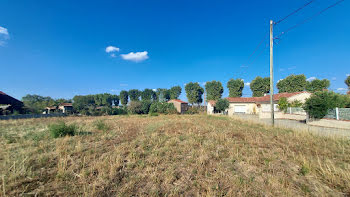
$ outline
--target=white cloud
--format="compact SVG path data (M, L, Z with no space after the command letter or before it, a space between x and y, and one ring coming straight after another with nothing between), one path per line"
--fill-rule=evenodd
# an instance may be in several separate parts
M0 46L2 46L6 43L5 41L9 39L9 34L7 28L1 27L0 25Z
M124 87L128 86L128 84L120 84L120 86Z
M296 66L292 66L288 68L288 70L292 70L296 69Z
M149 58L148 53L149 52L146 51L142 52L131 52L127 54L121 54L122 59L129 61L138 62L144 61L145 60Z
M151 89L155 92L158 90L155 89Z
M7 36L9 35L7 28L1 27L0 25L0 34L3 34Z
M308 81L312 81L318 78L314 77L311 77L306 80Z
M283 80L284 79L279 79L277 82L277 83Z
M250 86L250 82L247 82L246 84L245 82L245 86Z
M110 56L114 58L116 57L116 56L113 52Z
M332 79L334 82L337 78L336 77L332 77Z
M337 88L338 91L346 91L348 89L344 88Z
M350 76L350 74L346 74L346 76Z
M109 46L107 47L106 47L105 51L107 52L105 53L118 52L120 51L120 48L113 46Z

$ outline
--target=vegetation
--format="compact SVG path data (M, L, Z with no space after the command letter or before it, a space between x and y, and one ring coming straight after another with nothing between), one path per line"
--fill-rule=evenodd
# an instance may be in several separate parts
M253 97L258 97L265 96L263 95L269 93L270 89L270 78L268 77L263 78L259 76L258 76L251 82L250 86L251 90L253 93Z
M141 114L143 113L142 108L142 102L138 101L132 101L129 103L128 110L131 114Z
M122 105L125 106L127 105L129 96L128 95L128 91L122 90L120 93L120 100Z
M63 137L66 136L74 136L77 130L77 129L76 125L72 124L73 125L67 125L63 122L59 122L58 124L52 124L48 126L49 128L50 133L53 138Z
M155 101L157 99L156 92L155 92L151 89L145 89L145 90L141 92L141 97L142 101L150 101L154 100Z
M25 108L26 108L28 113L30 113L41 114L46 107L51 106L56 106L62 103L69 103L73 102L71 100L61 99L53 99L50 97L46 97L38 95L33 95L27 94L26 96L22 97L22 101L24 104Z
M327 90L328 89L330 85L330 81L326 79L321 80L317 79L315 79L311 81L307 81L306 84L306 91L312 92L313 93L319 91Z
M291 75L281 80L277 83L277 87L280 93L289 92L287 93L299 92L304 91L307 83L305 75L301 74L302 75ZM309 87L312 88L312 86Z
M178 99L181 94L182 90L183 89L179 86L175 86L173 87L169 90L170 92L170 99Z
M346 78L345 83L347 85L349 90L350 90L350 75Z
M156 92L157 97L159 102L165 102L169 101L171 97L170 93L171 92L167 89L158 88Z
M191 103L193 105L195 103L199 105L203 102L202 96L204 92L204 89L196 82L197 83L189 82L191 83L187 83L185 87L186 95L189 103Z
M165 114L176 114L177 112L176 108L174 107L173 103L159 102L155 102L153 103L152 103L149 109L149 113L152 114L156 113Z
M218 99L215 105L215 110L219 112L223 112L227 109L229 108L229 101L226 99Z
M302 107L303 105L300 101L296 100L292 102L288 102L287 98L284 97L280 98L280 99L278 103L278 106L279 110L286 112L289 107Z
M219 81L212 81L210 82L206 82L205 87L206 92L207 94L206 99L209 100L215 100L215 101L221 98L224 90L221 82Z
M229 80L227 84L227 88L229 89L229 97L242 97L242 93L244 88L244 81L241 79L235 79L237 80L232 79L230 80Z
M140 95L141 97L141 92L139 90L135 89L132 89L128 91L128 96L129 94L130 101L139 101Z
M347 196L350 190L350 166L349 162L350 148L349 140L343 139L321 137L302 132L297 132L244 122L225 117L193 115L189 116L170 115L160 116L140 116L76 117L0 121L0 190L1 196L157 196ZM76 135L71 137L51 138L47 125L59 122L63 121L68 125L78 124L80 130L89 131L90 135ZM96 127L97 120L102 120L110 129L101 133Z
M341 108L350 107L350 99L348 96L339 94L332 92L324 91L322 92L317 92L315 93L308 99L306 101L303 108L312 118L319 119L323 118L327 114L330 109L333 109L337 107Z

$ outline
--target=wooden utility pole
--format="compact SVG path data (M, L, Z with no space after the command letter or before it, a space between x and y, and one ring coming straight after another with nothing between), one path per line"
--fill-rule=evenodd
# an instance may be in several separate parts
M273 100L274 92L273 73L273 43L274 39L273 34L273 27L274 23L272 19L270 22L270 95L271 113L271 122L273 127L274 125L274 102Z

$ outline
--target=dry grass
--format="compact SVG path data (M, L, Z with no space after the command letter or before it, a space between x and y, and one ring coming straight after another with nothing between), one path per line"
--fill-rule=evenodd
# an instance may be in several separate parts
M202 115L186 116L173 115L152 117L142 116L78 117L24 120L0 121L0 196L45 195L70 196L306 196L350 196L350 140L319 137L304 133L299 133L281 129L276 129L222 117L215 117ZM64 120L68 125L73 123L79 126L81 131L80 135L55 139L49 137L48 124ZM98 129L97 122L105 124L105 129Z

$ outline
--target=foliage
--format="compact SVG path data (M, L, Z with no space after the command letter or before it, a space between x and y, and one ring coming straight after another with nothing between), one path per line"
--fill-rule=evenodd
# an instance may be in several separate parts
M206 99L207 100L217 100L222 97L222 96L224 90L221 82L219 81L214 81L216 80L209 82L208 81L205 85L205 89L207 94Z
M156 92L157 97L159 102L166 102L170 100L171 96L170 94L170 90L166 89L158 88Z
M200 113L200 108L196 106L193 106L189 107L187 111L186 110L185 114L191 114L189 115L198 114Z
M69 136L74 136L77 131L77 126L72 124L73 125L67 125L63 122L58 122L60 123L54 124L49 125L49 129L50 133L53 138L63 137L68 135Z
M151 101L151 100L155 101L157 97L156 96L156 92L155 92L151 89L145 89L145 90L141 92L141 97L142 101Z
M268 77L263 78L259 76L258 76L251 82L250 86L251 90L253 93L253 97L260 97L265 95L263 94L266 94L270 92L270 78Z
M131 102L132 101L139 101L139 97L141 96L141 92L139 90L135 89L131 89L132 90L129 90L128 94Z
M279 93L280 93L289 92L287 93L299 92L304 91L306 87L306 83L307 83L305 75L301 74L302 75L291 75L281 80L277 83L277 88L279 89Z
M195 103L199 105L199 104L203 102L202 96L204 92L204 89L201 87L200 87L199 83L195 82L197 83L189 82L191 83L187 83L185 87L186 95L188 99L189 103L191 103L193 105Z
M348 87L350 91L350 75L346 78L345 83L347 85Z
M244 81L241 79L233 79L229 80L227 84L227 88L229 89L229 97L240 97L242 96L242 92L244 88Z
M215 105L215 110L219 112L222 112L229 108L229 101L226 99L221 99L217 100L217 101Z
M111 110L112 105L118 106L119 104L119 96L106 93L104 94L86 95L84 96L78 95L73 98L73 107L74 111L80 113L84 115L99 115L99 112L95 110L97 107L101 107L103 108L100 108L105 110L105 114L110 114L113 112L108 112L108 110Z
M337 107L342 108L349 107L350 105L350 99L348 96L335 93L333 92L323 91L321 92L317 92L312 95L309 99L307 99L303 107L304 109L312 118L319 119L323 118L328 112L331 109L333 109Z
M156 113L167 114L176 114L177 112L177 111L174 105L172 104L174 103L159 102L155 102L151 104L149 111L150 114Z
M170 92L170 99L178 99L181 94L182 90L183 89L179 86L175 86L173 87L169 90Z
M288 107L289 107L289 104L287 98L283 97L281 98L280 99L278 103L278 107L280 111L282 111L286 112Z
M313 93L317 91L322 91L329 88L330 84L330 81L326 79L321 80L317 79L315 79L311 81L307 81L306 84L306 91L312 92Z
M96 120L94 123L95 126L97 130L103 131L105 132L110 129L109 125L104 122L106 121L102 120Z
M142 106L141 109L143 114L148 114L150 109L150 107L152 103L151 101L147 100L141 102Z
M128 102L128 96L129 98L128 93L128 91L123 90L120 92L120 96L118 97L120 97L120 101L123 106L126 106Z
M49 106L53 106L57 104L57 102L53 99L50 97L45 97L38 95L33 95L27 94L26 96L22 97L22 101L27 109L28 109L30 113L34 113L38 114L42 113L45 108Z
M131 114L142 114L142 102L138 101L132 101L129 103L128 110Z

